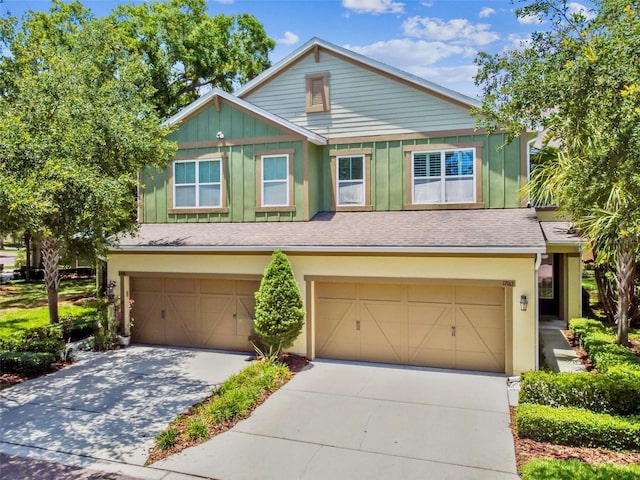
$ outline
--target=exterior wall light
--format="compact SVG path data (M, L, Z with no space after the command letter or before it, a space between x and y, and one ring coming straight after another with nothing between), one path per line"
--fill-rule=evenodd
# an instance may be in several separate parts
M524 294L522 294L520 300L520 305L521 311L526 311L528 306L528 300L526 295Z
M217 138L220 139L224 139L224 133L222 131L218 131L216 135Z

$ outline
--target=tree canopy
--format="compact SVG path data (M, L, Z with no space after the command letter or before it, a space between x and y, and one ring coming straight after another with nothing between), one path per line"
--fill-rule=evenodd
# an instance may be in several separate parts
M626 327L630 297L633 293L633 274L640 236L640 41L640 5L636 1L614 0L594 0L595 10L574 12L565 0L523 1L517 16L537 16L546 30L535 33L520 49L494 55L480 54L476 61L479 66L476 82L484 92L479 122L490 129L503 128L514 138L524 130L543 129L558 145L558 156L533 172L529 192L537 203L556 204L574 220L578 228L591 240L599 254L599 261L616 263L619 298L619 341L626 344Z

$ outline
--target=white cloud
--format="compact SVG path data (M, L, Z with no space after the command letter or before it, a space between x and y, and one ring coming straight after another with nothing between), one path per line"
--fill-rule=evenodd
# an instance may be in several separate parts
M510 34L507 38L507 42L503 48L503 52L514 51L521 51L529 46L531 42L531 38L529 36L523 37L514 34Z
M276 40L277 45L278 44L285 45L293 45L299 42L299 36L291 32L288 31L284 34L283 38Z
M491 25L482 23L474 24L465 19L454 19L446 21L439 18L422 17L416 16L406 19L402 26L405 33L409 36L431 40L442 41L449 41L469 45L486 45L499 39L500 37L497 33L490 31Z
M541 19L536 15L525 15L527 16L522 16L517 19L520 24L529 24L542 23Z
M345 48L409 72L417 74L425 66L433 64L443 59L454 56L474 57L476 53L475 49L458 45L447 44L442 42L428 42L423 40L401 39L382 41L364 46L357 46L345 45Z
M429 8L433 6L433 2L431 1L422 1L421 4L422 6L427 7Z
M479 17L481 18L485 18L496 13L496 12L493 8L487 7L483 7L479 13Z
M580 3L576 2L569 2L567 5L569 15L576 13L581 13L586 19L590 20L595 18L595 12L591 11L584 5Z
M345 8L353 11L356 13L361 14L370 13L375 15L388 13L399 14L404 12L404 3L398 2L391 0L342 0L342 4Z
M214 0L218 3L225 4L233 4L234 2L234 0Z

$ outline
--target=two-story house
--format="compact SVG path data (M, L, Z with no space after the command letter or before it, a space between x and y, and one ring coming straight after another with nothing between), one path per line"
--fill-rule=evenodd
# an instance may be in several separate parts
M110 252L107 275L119 285L124 305L135 299L133 341L143 343L250 351L255 291L273 250L282 249L289 257L306 306L306 326L291 350L306 356L513 373L536 368L540 284L547 296L556 294L555 315L564 318L580 315L580 243L566 233L566 223L540 222L535 211L522 202L520 191L528 177L528 136L504 146L505 135L477 130L470 109L478 104L470 98L319 39L313 39L234 93L212 90L167 121L178 126L172 136L180 150L167 170L147 170L141 176L140 230L135 237L124 237Z

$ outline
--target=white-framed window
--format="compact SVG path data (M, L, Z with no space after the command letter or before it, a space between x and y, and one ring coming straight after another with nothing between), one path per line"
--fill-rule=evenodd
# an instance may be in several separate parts
M262 186L262 192L261 205L264 207L279 206L289 206L289 158L288 154L279 154L277 155L265 155L261 156Z
M475 149L464 149L433 151L416 151L412 153L412 203L417 204L440 203L468 203L475 202Z
M554 254L542 254L541 263L538 272L538 280L539 298L544 299L554 299Z
M176 160L173 165L173 191L174 208L222 207L222 185L221 180L222 174L221 159L203 159L201 160Z
M364 155L352 155L350 156L337 156L336 166L337 190L336 206L346 206L365 205L365 159Z

